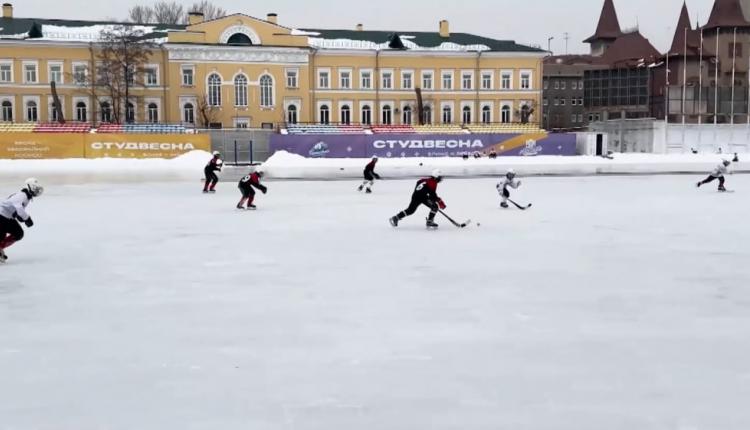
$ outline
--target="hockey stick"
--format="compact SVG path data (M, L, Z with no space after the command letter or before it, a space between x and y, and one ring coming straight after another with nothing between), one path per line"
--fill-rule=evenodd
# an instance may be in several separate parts
M532 205L531 203L526 206L522 206L512 200L508 198L507 200L510 202L519 209L522 210L526 210L532 207Z
M444 212L440 209L437 210L441 214L450 222L455 226L459 228L466 228L471 222L471 220L467 220L465 223L461 224L457 222L450 217Z

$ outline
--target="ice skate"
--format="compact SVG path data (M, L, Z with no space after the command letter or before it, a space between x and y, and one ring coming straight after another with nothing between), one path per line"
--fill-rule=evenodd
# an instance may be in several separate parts
M3 249L0 249L0 263L5 263L8 259L8 258Z
M369 188L368 188L365 190L366 194L371 194L372 192L373 191Z
M238 205L237 204L236 209L241 210L245 210L245 207L242 205Z
M440 226L432 220L428 219L426 222L426 227L429 229L436 229Z
M250 204L247 206L247 210L255 210L257 209L256 205L252 204Z
M506 202L501 202L500 206L502 207L500 208L508 209L509 207L508 203Z
M718 188L718 191L721 192L727 192L728 190L722 185L721 184Z
M398 227L399 222L399 218L396 216L393 217L389 219L390 224L394 227Z
M358 191L361 192L363 190L364 186L362 185L361 185L358 187Z

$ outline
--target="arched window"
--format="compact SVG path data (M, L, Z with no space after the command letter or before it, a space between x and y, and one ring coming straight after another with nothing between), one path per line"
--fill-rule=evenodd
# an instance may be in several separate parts
M298 113L297 106L295 105L289 105L287 108L287 123L290 124L297 124L298 120Z
M234 82L235 102L235 106L248 106L248 81L246 76L242 75L235 76Z
M406 125L411 124L412 122L412 109L410 106L406 106L403 108L402 119L402 123Z
M451 124L453 120L452 115L452 108L447 105L443 107L442 112L442 122L445 124Z
M504 123L510 123L511 121L511 110L510 106L506 105L504 105L501 110L501 122Z
M321 105L319 114L320 118L320 123L323 124L329 124L330 122L330 110L328 106L328 105L323 104L325 105Z
M465 124L471 124L472 119L471 116L471 108L468 106L464 106L462 110L462 123Z
M340 116L341 114L340 122L347 125L351 124L351 109L349 105L343 105L341 108Z
M38 107L36 102L34 101L28 101L26 104L26 120L30 122L34 122L38 121Z
M491 108L488 106L484 106L482 109L482 123L485 124L490 124L491 122Z
M13 120L13 106L12 102L8 100L4 100L2 103L2 121L8 122L12 122Z
M265 75L260 78L260 105L263 107L270 107L274 106L274 96L273 79L270 75Z
M210 75L207 80L208 84L207 90L208 106L219 106L222 104L221 95L221 79L219 75L214 73Z
M425 106L424 108L423 106L422 116L423 116L422 120L424 124L431 124L432 122L432 108L429 106Z
M136 119L136 114L135 107L132 102L128 102L126 106L126 123L135 123Z
M253 44L251 38L245 34L241 33L235 33L227 39L227 44L230 45L250 46Z
M371 125L372 123L372 111L370 105L366 105L362 107L361 114L361 123L365 125Z
M382 109L382 114L381 123L385 125L389 125L392 124L392 109L390 105L384 105Z
M76 117L77 121L82 122L86 122L87 120L87 106L85 102L81 101L79 101L76 105Z
M523 105L521 109L521 122L525 124L529 122L530 118L530 109L528 105Z
M186 123L190 124L194 124L195 122L195 112L194 105L191 103L185 103L183 107L183 121Z
M148 106L148 122L153 123L158 123L159 119L158 109L159 110L157 103L150 103Z

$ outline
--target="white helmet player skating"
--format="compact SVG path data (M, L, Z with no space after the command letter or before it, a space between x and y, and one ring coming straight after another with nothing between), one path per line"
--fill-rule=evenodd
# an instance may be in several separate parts
M442 177L442 173L440 169L434 169L431 174L431 177L436 178Z
M215 157L219 157L221 155L219 151L213 151L212 155Z
M44 189L36 178L30 178L25 181L25 187L33 197L38 197L42 195L44 191Z

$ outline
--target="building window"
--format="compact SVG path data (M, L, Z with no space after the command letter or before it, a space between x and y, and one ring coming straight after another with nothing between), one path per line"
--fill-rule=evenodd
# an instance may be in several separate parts
M157 86L158 84L158 72L156 68L154 67L148 67L144 69L145 79L145 85L148 86Z
M298 120L298 113L297 106L295 105L289 105L287 108L287 123L290 124L297 124Z
M287 88L298 88L298 70L287 70L286 73L286 84Z
M248 129L249 127L249 119L245 118L235 118L234 123L234 128L237 129Z
M566 81L561 81L561 85L560 86L562 90L565 90L566 88Z
M384 72L386 71L382 72L382 88L385 89L392 89L393 85L392 78L392 72Z
M84 64L75 64L73 67L73 78L76 84L82 84L86 82L87 70L87 66Z
M443 107L442 112L442 122L445 124L451 124L452 122L452 108L447 105Z
M328 71L324 71L320 70L318 76L318 82L319 88L324 89L328 89L330 86L330 72Z
M126 78L127 82L130 86L135 84L136 76L137 74L135 69L134 66L131 66L126 69Z
M486 72L482 74L482 89L485 90L491 90L492 88L492 73Z
M427 90L432 90L433 88L433 72L423 72L422 77L422 89Z
M135 123L136 119L136 113L134 104L130 102L129 101L126 105L125 119L126 123Z
M24 73L25 83L38 83L37 70L37 64L24 64Z
M549 88L549 82L546 78L543 83L543 88L544 90L548 90Z
M583 90L584 88L584 84L583 80L580 80L578 86L579 90Z
M578 117L578 121L579 123L583 123L583 114L579 114Z
M426 106L423 108L422 115L422 123L425 124L431 124L432 122L432 109L430 106Z
M390 105L384 105L382 109L382 116L381 123L385 125L389 125L392 124L392 109Z
M183 67L182 70L182 86L190 87L194 86L194 69L191 67Z
M361 89L371 89L372 87L372 72L370 71L362 71L361 74L360 85L361 83Z
M158 106L156 103L150 103L147 108L148 112L148 122L153 123L159 123Z
M413 89L413 73L411 72L402 72L402 89L409 90Z
M485 124L490 124L491 122L491 110L490 106L484 106L482 109L482 123Z
M571 117L571 123L576 123L577 115L575 114L574 113Z
M471 124L472 120L471 108L468 106L464 106L462 109L462 123L465 124Z
M37 122L38 120L38 106L36 101L28 101L26 104L26 121L31 122Z
M221 106L222 102L221 87L221 79L219 75L214 73L208 76L208 106Z
M263 107L270 107L274 106L274 91L273 78L269 75L265 75L260 78L259 84L260 86L260 105Z
M543 106L547 106L549 105L549 101L546 97L544 100L543 98Z
M110 103L105 101L101 103L100 107L101 115L101 122L106 123L110 123L112 120L112 112Z
M367 125L371 125L372 121L372 111L370 106L366 105L362 107L361 112L361 120L362 124Z
M574 80L571 84L573 90L577 90L577 82L575 81Z
M62 64L49 64L49 78L50 82L54 82L58 84L63 83L63 77Z
M504 123L510 123L511 121L511 110L510 106L506 105L504 105L501 110L501 122Z
M340 113L341 117L340 122L346 125L352 124L351 123L351 109L349 105L342 105Z
M473 75L470 73L463 73L462 76L462 89L465 90L469 90L473 89Z
M195 109L193 104L191 103L185 103L183 107L183 121L186 123L190 124L194 124L195 122Z
M560 103L559 98L555 98L554 101L554 106L559 106Z
M243 107L248 105L248 81L246 76L242 75L235 76L234 83L235 106Z
M522 72L521 75L521 89L522 89L526 90L531 89L531 72Z
M12 64L10 63L3 63L5 64L0 64L0 82L7 83L12 82Z
M442 89L445 90L452 90L453 87L452 82L452 77L453 77L451 72L443 72L442 77Z
M560 101L560 106L565 106L566 104L566 100L565 98L561 98Z
M742 57L742 47L743 49L742 43L736 43L730 42L728 45L728 56L732 59L735 55L738 59Z
M402 124L406 124L407 125L412 124L412 109L410 106L406 106L403 108L402 117Z
M8 100L4 100L2 103L2 121L7 122L12 122L13 120L13 106L12 102Z
M85 102L80 101L76 103L76 120L79 122L86 122L87 120L87 106Z
M555 80L554 84L554 88L555 90L559 90L560 88L560 82L557 80Z
M351 71L341 71L340 74L340 88L343 89L350 89L351 87Z
M508 90L512 89L512 72L502 72L501 79L501 89L506 90Z
M318 121L322 124L326 124L326 125L330 123L330 110L328 106L324 104L320 106L319 113L320 121Z

